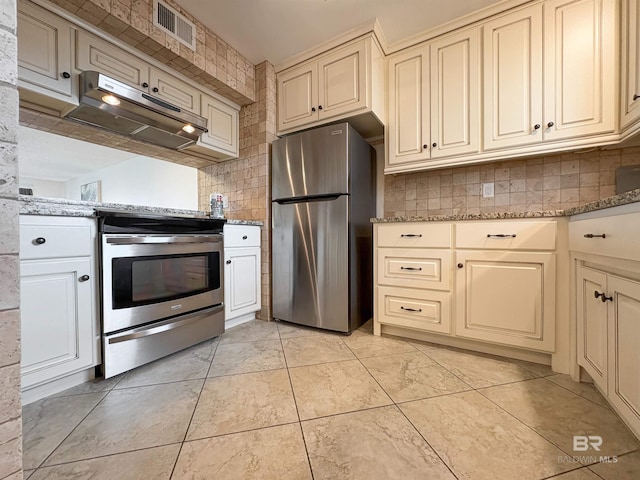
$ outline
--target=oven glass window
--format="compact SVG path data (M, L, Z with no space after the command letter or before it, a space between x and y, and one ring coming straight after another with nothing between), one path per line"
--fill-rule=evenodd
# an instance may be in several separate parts
M220 252L212 252L211 253L182 255L130 257L116 258L112 260L113 274L113 307L117 309L150 304L162 301L168 301L213 290L220 289Z

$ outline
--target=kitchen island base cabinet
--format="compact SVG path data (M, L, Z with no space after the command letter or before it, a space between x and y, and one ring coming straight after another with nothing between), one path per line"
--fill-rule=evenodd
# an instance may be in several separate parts
M261 309L261 261L260 238L260 227L252 225L232 225L226 224L224 228L224 254L225 262L224 277L225 329L241 324L254 319L257 311Z

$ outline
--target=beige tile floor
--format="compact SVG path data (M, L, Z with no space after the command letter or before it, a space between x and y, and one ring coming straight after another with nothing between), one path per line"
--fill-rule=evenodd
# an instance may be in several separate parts
M29 480L88 479L98 480L231 479L317 480L358 479L483 479L636 480L640 478L640 446L592 385L575 383L567 376L554 374L548 367L388 337L374 337L368 324L348 337L283 323L255 321L233 328L221 336L113 379L92 382L24 407L24 467ZM604 439L600 452L575 453L572 448L573 435L600 435ZM599 463L599 455L616 456L617 463Z

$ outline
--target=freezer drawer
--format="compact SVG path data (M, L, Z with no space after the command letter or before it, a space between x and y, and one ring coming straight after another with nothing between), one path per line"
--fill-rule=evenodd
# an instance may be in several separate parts
M275 318L295 323L344 332L349 332L349 287L349 233L348 224L349 196L341 196L334 200L288 204L273 204L273 252L273 313Z

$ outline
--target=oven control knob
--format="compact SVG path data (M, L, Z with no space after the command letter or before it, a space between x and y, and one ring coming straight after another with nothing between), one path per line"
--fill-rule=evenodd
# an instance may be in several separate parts
M226 263L227 264L231 264L231 260L227 260Z
M82 282L88 281L90 278L90 276L88 275L83 275L79 277L79 281Z

